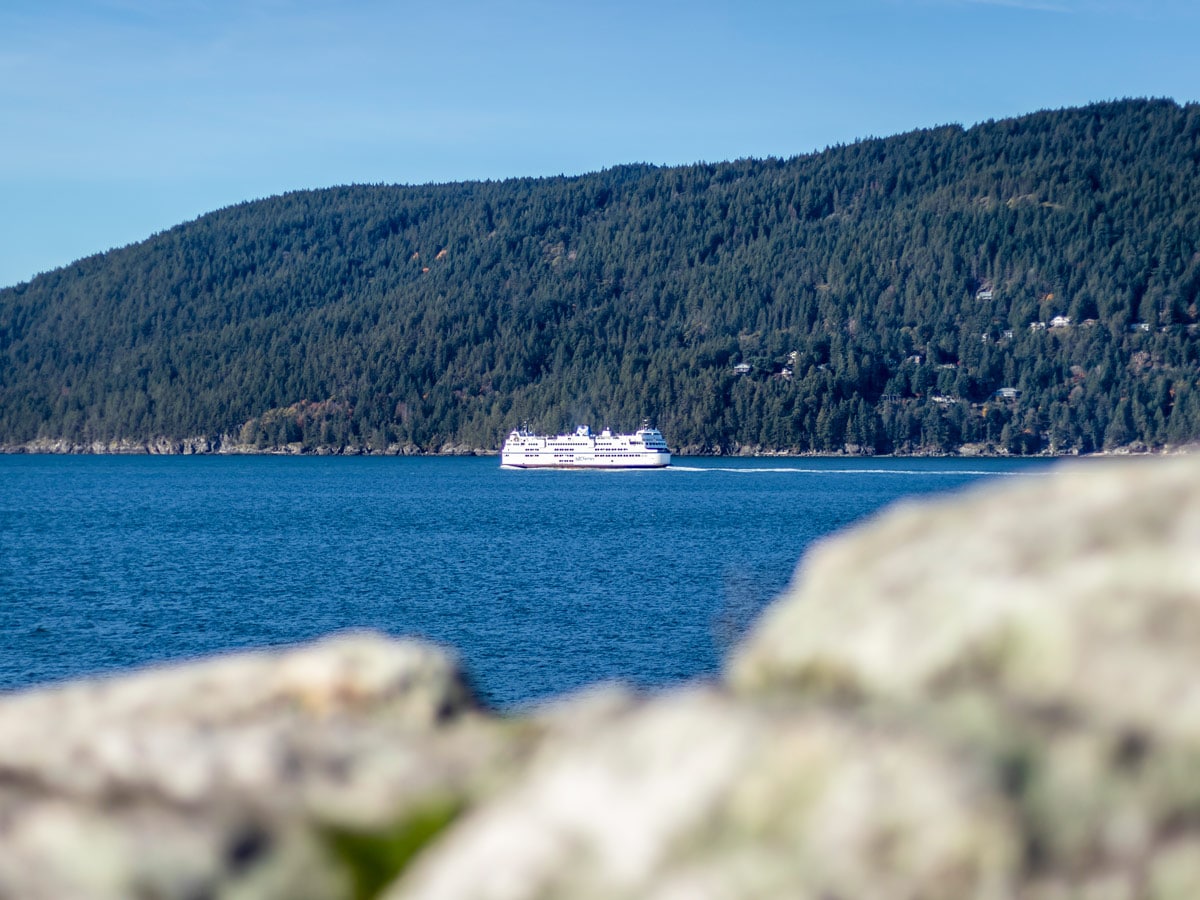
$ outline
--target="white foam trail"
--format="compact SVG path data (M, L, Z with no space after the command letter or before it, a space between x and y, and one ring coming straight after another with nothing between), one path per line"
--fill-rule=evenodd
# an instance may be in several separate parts
M792 467L697 467L672 465L663 471L669 471L694 473L700 472L747 474L781 474L842 475L903 475L910 476L933 475L962 476L1005 476L1031 473L1004 471L958 469L940 470L887 469L881 468L827 469Z

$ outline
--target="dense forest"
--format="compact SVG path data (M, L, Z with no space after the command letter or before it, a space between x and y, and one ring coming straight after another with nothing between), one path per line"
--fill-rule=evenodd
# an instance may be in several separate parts
M1130 100L864 141L806 156L672 167L629 165L583 176L421 186L356 186L298 192L220 210L128 247L89 258L0 292L0 442L12 448L40 439L73 442L208 437L259 447L437 450L449 445L495 449L518 422L551 431L585 423L631 429L649 416L676 447L696 452L942 452L968 445L1001 453L1084 452L1141 444L1154 447L1200 439L1200 105Z

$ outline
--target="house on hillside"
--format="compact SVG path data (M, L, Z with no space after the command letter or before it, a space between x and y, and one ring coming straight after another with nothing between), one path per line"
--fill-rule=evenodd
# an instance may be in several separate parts
M748 375L752 370L752 366L747 363L739 363L733 367L733 370L736 375Z
M1060 315L1053 317L1048 326L1053 329L1058 328L1069 328L1071 324L1071 319L1069 316Z
M1013 387L1001 387L993 393L993 398L1005 401L1014 402L1019 399L1020 391Z

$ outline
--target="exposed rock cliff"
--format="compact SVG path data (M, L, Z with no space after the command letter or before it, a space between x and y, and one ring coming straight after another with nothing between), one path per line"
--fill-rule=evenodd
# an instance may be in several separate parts
M992 483L958 498L906 504L817 547L804 559L793 585L730 661L726 681L643 698L610 687L512 719L477 709L452 659L434 648L367 635L344 636L290 652L252 654L10 696L0 701L0 897L143 897L634 898L850 897L859 898L1193 898L1200 891L1200 458L1078 462L1047 475Z

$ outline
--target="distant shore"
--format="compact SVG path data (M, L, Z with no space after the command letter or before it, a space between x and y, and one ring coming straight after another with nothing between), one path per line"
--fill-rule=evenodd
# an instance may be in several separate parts
M382 448L360 445L306 447L299 443L261 447L233 441L229 436L178 439L161 438L145 441L126 439L84 442L61 439L40 439L19 443L0 443L0 454L13 455L162 455L285 456L386 456L429 457L498 456L499 450L448 443L434 450L413 445L392 444ZM1154 447L1136 442L1130 445L1084 454L1074 450L1044 450L1034 454L1011 454L991 444L965 444L951 450L921 448L885 454L861 452L853 448L840 452L821 452L766 448L759 446L736 446L729 449L686 446L673 452L678 457L723 458L1018 458L1060 458L1080 456L1098 457L1142 455L1174 455L1195 452L1197 444Z

